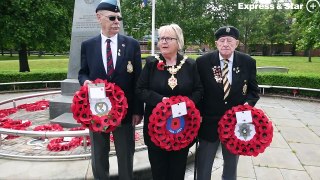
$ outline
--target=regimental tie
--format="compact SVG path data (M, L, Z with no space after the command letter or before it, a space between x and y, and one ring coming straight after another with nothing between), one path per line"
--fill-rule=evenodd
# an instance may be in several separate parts
M107 49L106 47L107 55L107 76L111 78L111 76L114 71L113 61L111 48L110 44L111 40L109 39L107 39Z
M224 95L224 99L226 99L226 98L229 94L231 86L230 85L230 81L229 83L227 76L228 78L228 73L229 69L228 68L228 64L229 60L228 59L224 59L224 64L222 73L223 83Z

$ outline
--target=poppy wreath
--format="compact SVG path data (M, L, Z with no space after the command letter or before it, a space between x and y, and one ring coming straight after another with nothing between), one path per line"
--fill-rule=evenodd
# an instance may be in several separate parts
M198 133L200 126L200 113L195 106L194 102L187 97L183 96L173 96L157 104L157 106L153 109L152 113L149 118L148 133L151 137L151 141L157 146L168 151L176 151L186 147L195 139ZM171 106L185 101L187 110L187 114L181 117L176 118L172 118L172 113ZM175 131L173 134L172 130ZM180 119L183 118L183 120Z
M39 100L41 101L37 101L33 103L28 104L24 104L17 106L17 109L25 109L25 110L30 112L31 111L35 111L44 110L48 108L49 106L49 101L47 100Z
M31 126L32 122L28 120L16 120L9 118L0 118L0 128L12 129L17 130L26 130L27 127ZM4 139L14 139L20 136L10 135L9 135Z
M81 145L83 145L83 137L74 137L69 141L64 141L64 137L60 137L60 138L51 139L48 144L47 147L48 150L51 151L68 151L77 147ZM83 127L77 127L75 128L71 128L70 131L74 131L85 130L85 128ZM90 141L88 141L89 137L88 136L86 137L87 141L87 145L90 145Z
M264 113L262 110L253 107L249 105L238 105L226 111L222 118L220 120L218 124L218 132L220 140L231 153L239 155L252 156L256 156L260 153L263 153L265 149L269 146L272 141L273 133L273 128L272 123ZM235 134L235 130L237 122L236 117L236 113L241 111L251 111L252 119L252 124L254 125L255 133L253 137L247 141L239 139Z
M103 116L94 115L91 111L89 102L88 91L89 89L87 85L81 86L80 90L75 93L71 107L71 111L73 112L73 117L80 123L84 126L95 132L103 132L108 133L116 129L116 127L120 125L122 120L125 116L127 112L128 104L123 90L118 86L113 83L105 81L107 80L96 79L93 83L97 84L98 83L104 83L105 85L106 96L109 98L112 105L112 107L108 114Z

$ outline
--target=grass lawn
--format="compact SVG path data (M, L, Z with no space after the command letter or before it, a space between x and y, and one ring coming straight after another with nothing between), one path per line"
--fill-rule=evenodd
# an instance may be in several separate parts
M28 56L29 67L31 72L67 72L68 70L68 63L69 59L68 56L44 56L40 57L36 56ZM0 73L14 73L19 72L19 64L18 57L16 56L11 57L7 56L0 56Z
M308 62L308 57L292 56L274 56L270 57L266 56L255 56L254 58L256 59L257 63L257 67L266 66L276 66L289 68L289 73L310 74L320 74L320 57L312 57L311 60L313 62Z
M308 57L292 56L275 56L271 57L265 56L255 56L257 63L257 67L266 66L276 66L285 67L289 68L289 73L306 74L320 74L320 57L312 57L312 62L308 62ZM67 72L68 68L68 56L44 56L40 57L36 56L29 56L28 59L31 72ZM12 57L7 56L0 56L0 73L18 73L19 69L19 63L17 55ZM199 56L190 54L189 57L195 59ZM143 54L142 57L144 58L149 55Z

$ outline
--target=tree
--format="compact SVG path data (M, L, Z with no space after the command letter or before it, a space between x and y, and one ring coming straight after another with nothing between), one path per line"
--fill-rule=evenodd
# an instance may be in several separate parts
M308 7L311 11L309 12L307 8L300 10L293 11L293 16L295 20L293 24L294 29L292 32L293 34L298 35L297 42L297 49L301 50L305 50L308 51L308 61L311 62L311 50L315 48L319 48L320 46L320 35L319 31L320 27L320 4L319 4L314 7L318 7L314 9L312 7ZM297 0L296 3L299 4L303 4L307 7L307 0ZM310 2L309 6L313 5Z
M6 24L0 30L0 34L5 36L1 37L1 42L4 42L8 45L13 44L15 48L19 49L20 72L28 72L30 71L28 63L27 49L31 47L37 49L43 49L51 51L60 51L64 50L69 46L71 30L73 7L74 1L62 0L52 0L48 1L36 0L2 0L0 7L1 11L0 12L1 19L0 20L0 24Z
M204 0L200 1L196 0L186 0L182 1L176 0L156 0L156 29L165 24L176 23L183 29L185 38L185 43L187 44L193 42L207 42L207 35L212 33L208 19L205 15L206 10L209 0ZM126 9L122 13L124 17L124 27L126 32L133 37L138 39L142 37L143 35L147 35L151 33L151 11L150 0L149 5L143 8L140 6L142 1L128 0L123 0L121 3L122 9Z

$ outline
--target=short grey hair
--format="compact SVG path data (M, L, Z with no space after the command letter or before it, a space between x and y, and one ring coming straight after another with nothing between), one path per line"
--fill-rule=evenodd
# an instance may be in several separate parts
M176 24L169 24L171 25L166 25L162 26L158 29L158 33L161 34L162 34L162 32L170 31L175 33L173 34L176 34L178 46L179 46L179 50L182 50L184 46L184 38L182 29Z

